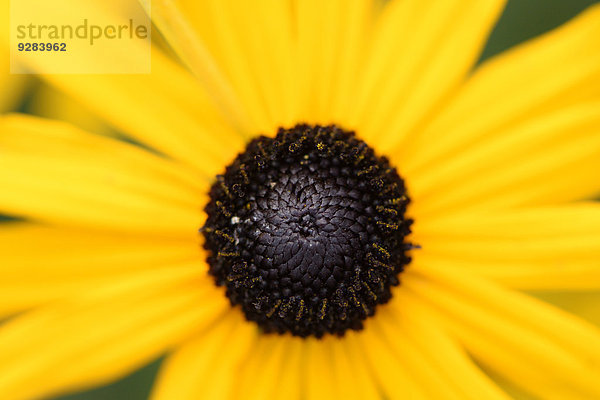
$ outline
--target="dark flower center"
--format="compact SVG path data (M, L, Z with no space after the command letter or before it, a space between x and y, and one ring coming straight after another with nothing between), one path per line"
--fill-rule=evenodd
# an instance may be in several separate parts
M336 126L318 126L298 125L291 129L280 129L275 138L260 137L252 141L217 180L210 192L211 199L206 208L208 219L203 230L210 269L218 285L224 285L232 305L240 305L248 320L256 322L266 332L287 332L303 337L311 335L319 337L326 333L342 334L348 329L360 330L366 317L374 314L377 305L387 302L391 297L391 286L399 284L398 275L410 260L405 252L412 247L404 239L412 222L404 217L408 200L403 181L385 157L378 157L366 143Z

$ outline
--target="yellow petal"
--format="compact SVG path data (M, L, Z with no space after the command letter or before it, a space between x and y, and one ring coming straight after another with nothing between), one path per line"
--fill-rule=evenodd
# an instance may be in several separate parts
M434 319L432 313L418 301L406 295L404 290L400 289L395 295L394 299L390 304L390 311L394 314L392 318L407 335L422 354L444 377L449 382L461 393L461 398L477 400L483 398L487 399L508 400L508 395L501 390L471 359L461 346L448 334L442 325L443 321Z
M336 339L329 336L326 336L320 340L312 337L304 339L304 351L305 355L302 364L304 380L306 386L304 396L308 400L324 400L336 398L340 398L336 387L334 383L334 373L332 349L333 343Z
M349 0L339 2L333 18L326 19L325 26L329 29L333 29L332 35L327 37L328 45L334 47L321 49L323 56L332 57L331 65L327 71L323 68L318 69L318 78L322 87L315 87L321 103L319 108L321 113L327 112L331 119L339 123L343 126L349 125L354 116L356 99L365 63L368 59L367 49L373 34L373 26L380 11L380 4L373 0ZM319 65L323 65L319 61L312 59ZM329 37L335 37L334 41Z
M420 263L430 264L435 263L443 266L448 269L460 274L473 274L487 278L511 288L526 290L538 290L547 291L559 290L570 291L574 290L578 291L595 290L600 286L599 266L597 260L587 261L572 260L568 263L555 265L552 261L533 263L529 261L492 261L464 260L437 255L423 253L419 258Z
M25 223L5 223L0 226L0 269L3 279L25 280L32 279L33 275L41 280L56 278L64 279L68 277L98 276L112 273L137 271L151 267L181 261L195 261L204 258L204 253L199 244L199 238L194 236L183 239L175 239L138 235L131 235L79 229L61 228Z
M454 329L465 346L474 352L475 358L481 357L489 368L511 380L515 384L539 395L551 393L567 398L594 398L600 396L597 382L600 377L600 331L577 318L527 296L502 289L488 281L463 274L454 274L440 266L418 266L404 282L406 288L416 293L439 311L439 315Z
M367 328L359 334L357 338L360 342L364 351L367 362L372 372L377 383L385 397L392 400L415 399L424 400L430 398L425 394L424 389L410 373L408 365L403 360L398 358L396 354L391 352L388 344L384 341L380 332L374 332L370 322L368 322Z
M335 122L348 126L352 105L356 98L357 84L362 74L362 60L367 58L366 44L370 37L375 11L374 0L359 1L353 0L348 1L336 0L324 2L316 0L295 1L295 23L297 27L297 53L299 102L302 109L300 117L303 121L326 124Z
M338 340L338 347L344 351L349 365L353 370L351 375L353 378L346 377L345 385L354 388L355 392L354 397L360 399L375 399L381 397L381 391L378 387L375 375L368 365L367 358L364 353L370 348L364 348L358 338L362 333L352 331L346 333L345 340ZM352 385L347 379L353 379Z
M594 290L595 291L573 292L553 292L535 293L536 297L563 309L600 327L600 313L598 313L598 306L600 303L600 291Z
M201 208L205 201L208 183L176 163L154 155L135 146L107 138L89 134L63 124L22 116L12 116L1 119L2 133L0 140L0 181L4 189L0 197L0 211L41 220L79 226L96 227L115 230L160 233L166 235L177 235L190 237L202 224Z
M389 309L382 309L382 315L377 320L373 321L371 328L381 335L388 346L390 352L394 353L399 361L404 364L412 378L422 389L426 394L427 398L459 400L461 397L460 393L451 381L447 379L428 360L424 358L422 353L417 347L413 339L406 335L403 329L394 323Z
M111 136L118 136L118 133L100 117L80 102L53 87L46 84L40 84L32 97L29 101L27 109L28 113L45 118L63 121L89 132Z
M197 80L181 67L176 64L154 46L151 55L151 74L40 74L42 79L84 104L115 127L141 142L192 166L210 178L219 172L244 144L244 138L235 131ZM102 5L90 2L72 4L84 16L102 12ZM136 54L145 50L144 43L131 41L123 50L123 54ZM105 63L102 53L96 51L97 60L86 58L86 63ZM0 42L8 43L8 28L0 31ZM48 7L43 11L65 13L63 9ZM8 0L2 0L1 4L8 9ZM32 72L39 66L31 65Z
M277 385L281 375L284 370L289 368L294 370L298 375L300 371L300 365L288 365L286 359L291 338L287 336L282 336L275 334L259 335L259 337L247 357L240 365L233 393L232 398L237 399L267 400L280 398L285 394L276 392Z
M302 395L303 389L306 383L304 379L304 374L302 360L303 356L302 352L303 348L303 339L291 337L290 338L283 339L289 342L286 346L287 349L285 355L285 365L282 369L281 374L276 386L275 393L285 394L287 400L298 400L302 399Z
M396 151L392 152L407 174L418 174L420 170L441 168L448 159L458 157L464 149L524 121L545 115L550 115L564 107L600 97L600 43L597 39L600 34L600 7L594 6L561 28L528 42L491 59L478 68L460 90L418 135L414 135Z
M166 361L160 372L151 397L152 400L164 400L225 399L229 398L236 384L238 368L254 345L257 333L256 326L245 321L238 310L229 310L218 322L183 345L173 354Z
M198 270L202 271L205 258L197 240L178 240L121 235L72 229L61 229L31 224L11 223L0 225L0 315L7 315L59 299L63 299L81 293L98 284L123 279L145 270L167 268L176 263L189 262Z
M355 370L355 365L350 362L347 352L348 350L348 341L346 337L344 340L331 340L332 356L332 370L334 378L334 384L336 388L337 398L350 399L361 399L361 394L357 389L357 380Z
M479 334L471 328L458 323L443 313L438 313L438 318L457 338L465 348L493 379L508 389L516 389L518 393L534 393L540 398L558 400L562 398L574 398L571 393L565 393L563 389L556 385L544 384L543 372L539 373L530 365L525 363L522 359L500 349L494 338ZM413 298L412 304L420 304L421 309L428 309L430 314L434 315L438 311L418 297L407 291L406 298ZM510 374L519 375L519 382L512 382L506 377L507 373L498 373L498 369L510 369ZM529 395L515 398L530 399Z
M501 132L465 149L457 156L444 162L443 167L428 170L416 175L411 181L410 193L415 200L416 212L423 214L448 213L456 209L485 209L515 205L554 204L592 196L600 192L600 184L594 175L600 166L600 100L563 108L551 114L532 119Z
M210 38L215 39L221 37L211 24L215 20L215 16L209 16L205 7L209 2L197 2L154 0L141 0L140 2L148 14L152 16L153 23L158 27L166 41L197 79L206 89L209 95L223 114L228 116L228 120L244 134L248 135L254 129L242 102L219 64L210 50L210 41L205 40ZM204 31L205 35L198 35L197 30L207 26L208 31ZM246 107L256 105L251 103L245 105ZM199 20L193 17L201 16L203 18Z
M422 249L414 253L414 259L420 264L441 264L458 274L475 274L485 276L513 287L524 289L554 289L558 290L575 289L600 289L600 204L594 202L559 206L497 212L493 214L461 214L427 220L417 220L414 226L414 242L422 244Z
M297 123L297 103L292 23L291 2L275 0L259 0L251 2L241 1L226 1L212 0L210 6L220 41L219 51L222 56L219 66L226 71L236 90L243 99L243 103L251 116L257 115L253 134L273 134L278 127Z
M139 273L136 277L90 288L87 292L69 300L25 314L6 323L0 329L0 391L9 399L31 399L106 383L130 372L153 359L194 332L211 324L228 306L222 296L215 296L219 291L208 277L199 276L196 270L187 266L180 268L175 266L169 271Z
M222 170L224 165L244 146L244 138L231 129L227 122L222 120L200 85L176 65L172 64L156 50L152 53L152 75L43 75L49 82L85 104L108 121L137 140L190 165L196 168L206 176L211 177Z
M387 3L377 23L371 49L367 55L360 90L356 96L354 111L359 132L378 146L381 151L386 152L400 142L439 106L441 101L460 85L478 58L488 35L504 7L505 0L481 1L454 1L443 0L425 3L417 0L398 0Z
M244 120L243 129L250 135L274 133L277 127L297 123L297 105L291 1L259 0L254 2L209 0L201 2L170 2L160 1L153 5L152 12L153 18L185 61L229 114L240 115L237 120Z

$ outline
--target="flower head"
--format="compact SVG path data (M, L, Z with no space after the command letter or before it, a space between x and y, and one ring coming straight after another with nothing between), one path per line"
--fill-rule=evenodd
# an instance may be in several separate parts
M561 28L475 66L486 37L504 7L504 1L413 1L213 0L198 2L155 2L153 19L179 59L154 48L152 75L50 75L43 78L83 102L128 136L129 141L88 133L64 123L16 115L0 119L0 211L21 220L0 226L0 313L9 320L0 327L0 393L6 399L33 399L110 381L167 352L153 399L386 398L508 399L502 381L540 398L600 398L600 330L576 317L525 294L524 290L598 289L600 285L600 205L590 200L600 192L600 16L600 8L594 6Z

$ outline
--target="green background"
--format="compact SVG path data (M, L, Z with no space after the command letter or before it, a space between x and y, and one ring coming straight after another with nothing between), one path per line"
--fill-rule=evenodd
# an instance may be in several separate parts
M573 17L588 6L600 2L596 0L511 0L493 33L482 56L482 60L494 55L520 42L536 36L561 24ZM160 363L160 359L151 364L145 367L120 381L108 386L85 392L56 398L51 400L147 400ZM547 299L558 302L567 309L571 305L577 303L577 298L588 295L584 293L556 298L546 295Z

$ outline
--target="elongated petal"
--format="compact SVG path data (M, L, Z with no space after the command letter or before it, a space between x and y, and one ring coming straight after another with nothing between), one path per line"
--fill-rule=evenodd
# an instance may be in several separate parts
M369 139L376 140L381 150L386 152L400 142L439 106L440 102L461 84L477 60L488 35L504 7L505 0L479 1L439 1L397 0L388 2L377 22L370 52L366 56L367 61L361 80L362 87L356 97L354 112L357 127L360 133Z
M309 400L322 400L334 398L339 398L339 393L335 384L332 349L334 338L327 336L320 340L310 337L304 341L304 351L305 355L302 364L303 374L305 381L305 398Z
M368 362L365 353L369 349L363 349L361 343L358 339L360 332L348 332L347 339L343 344L345 344L345 351L349 361L349 365L354 366L355 369L353 374L355 382L354 386L359 399L364 399L379 398L382 392L378 387L374 373L368 366Z
M503 289L487 281L464 274L453 274L442 267L418 266L404 283L406 288L416 293L440 312L439 314L460 338L462 343L491 369L511 380L514 384L545 398L551 393L550 397L575 398L594 398L600 395L597 383L600 376L600 331L574 316L556 309L544 303L523 295Z
M213 177L244 145L243 137L231 130L227 122L221 120L201 87L182 70L155 51L152 57L153 63L151 75L93 75L44 75L52 85L85 103L93 110L113 124L139 141L194 167L207 177Z
M263 133L270 134L279 126L297 122L297 103L292 22L291 1L262 0L249 2L230 0L223 1L210 0L199 2L177 1L159 1L152 5L153 18L181 57L222 107L248 135Z
M154 1L146 0L140 1L148 15L152 15L152 20L165 38L169 45L201 84L206 88L208 97L212 99L223 114L228 116L229 122L238 129L242 135L247 135L252 132L253 127L240 99L220 66L208 47L205 39L219 37L213 29L208 31L212 33L203 37L198 35L196 29L207 25L212 18L202 21L194 20L193 15L206 15L206 10L190 7L192 4L203 7L207 2L195 2L158 0Z
M600 291L586 291L584 292L547 292L543 293L537 292L536 297L563 309L600 327L600 313L598 313L598 305L600 301Z
M204 202L207 183L177 164L136 147L119 141L86 133L64 124L22 116L12 116L1 119L2 133L0 137L0 180L3 190L0 196L0 211L45 221L81 226L169 235L191 236L202 224L201 208Z
M424 264L441 263L457 274L479 274L520 289L572 289L583 290L600 288L600 203L576 203L570 205L498 212L491 215L472 215L464 214L416 222L414 241L423 244L423 249L414 253L416 261Z
M445 377L437 370L435 365L429 362L422 354L412 339L391 319L389 314L373 321L371 328L381 335L388 347L389 351L393 353L401 363L405 365L411 377L422 390L425 394L427 398L457 400L461 398L461 394L449 379Z
M334 384L338 393L338 397L351 400L356 400L361 398L360 392L357 388L357 381L355 371L355 365L351 364L348 358L346 339L344 342L338 341L332 341L332 369L334 380Z
M85 230L62 229L23 223L0 224L0 317L61 299L65 299L84 292L97 285L131 277L148 270L169 269L174 263L191 262L200 272L205 258L197 240L174 240L123 235Z
M48 84L41 84L36 89L35 94L29 101L27 107L28 113L37 116L49 119L61 121L69 123L79 128L91 133L115 137L120 135L109 123L76 99Z
M435 367L444 378L454 386L462 398L475 400L483 398L489 399L508 400L508 395L501 390L472 360L462 347L451 337L443 326L443 321L437 320L431 312L409 296L405 296L405 292L401 288L397 292L389 310L384 311L398 328L405 331L407 335L429 363Z
M275 390L276 393L285 393L287 398L290 400L298 400L303 398L302 396L304 392L305 384L303 368L303 341L298 338L292 338L287 345L287 351L285 357L286 366L282 369L279 381Z
M361 78L363 61L368 57L366 49L376 15L375 2L371 0L359 1L354 0L346 1L336 0L325 2L314 0L296 2L295 13L297 30L298 62L297 76L302 120L310 122L347 124L354 109L358 83Z
M92 276L122 272L133 272L172 262L201 260L204 256L197 237L176 239L139 235L127 235L110 232L63 228L26 223L5 223L0 226L0 271L3 280L25 280L34 278L44 279Z
M193 332L212 323L228 306L208 277L200 277L195 268L188 266L173 266L170 271L149 272L137 275L133 278L95 287L85 293L63 302L25 314L10 321L0 328L0 390L8 399L30 399L45 395L90 387L118 378L146 363L189 336Z
M254 120L253 134L272 134L280 126L297 123L297 103L292 22L291 1L261 0L250 2L210 0L207 4L209 17L218 33L217 48L212 47L213 53L219 54L219 67L226 72L236 91L242 100L249 116Z
M380 332L374 332L369 322L368 327L357 338L361 344L367 362L382 393L388 398L392 400L411 399L419 400L428 398L425 393L423 388L411 375L407 365L404 361L398 358L396 354L391 352L388 344L384 341Z
M498 136L503 132L545 115L549 115L563 108L594 99L598 100L600 93L600 43L597 39L600 32L600 7L595 6L560 28L490 59L478 68L458 92L418 135L414 135L394 152L394 157L407 173L416 174L427 169L441 168L447 160L460 156L463 151L481 141Z
M188 164L210 177L217 173L223 163L229 161L243 145L243 138L232 127L197 80L154 46L151 55L151 74L40 74L41 78L84 104L118 128L143 143ZM111 20L103 6L92 2L78 2L72 4L72 15L104 15L105 20ZM124 59L140 57L147 50L140 41L127 41L127 46L121 47ZM65 13L60 7L54 7L49 3L42 3L30 12L32 20L37 15L43 15L46 20L51 19L52 13ZM103 52L95 52L81 61L91 65L106 63ZM8 45L8 28L0 31L0 44ZM33 72L44 66L27 65ZM8 0L2 0L0 4L8 9ZM4 13L2 26L8 26Z
M361 61L366 58L365 49L376 7L373 0L335 0L324 2L310 0L298 2L271 0L260 0L251 3L233 0L221 1L212 0L200 2L179 1L175 2L160 1L152 10L153 17L166 34L177 46L183 57L200 76L215 76L209 83L223 83L218 87L212 84L212 91L221 99L224 93L233 89L247 113L253 132L271 133L275 128L301 122L317 122L324 123L348 119L361 71Z
M295 368L296 373L300 373L300 365L287 365L286 361L286 355L291 341L298 340L297 338L281 337L278 335L260 335L256 343L245 360L241 363L237 374L238 378L232 395L232 399L242 398L256 400L263 400L276 399L280 397L281 393L276 392L277 385L283 370L286 368Z
M173 399L188 400L205 398L218 400L230 398L237 376L238 368L256 341L256 329L254 325L248 324L237 310L230 310L224 317L211 327L198 335L182 346L168 358L160 372L157 383L154 388L151 398L155 400L169 400Z
M441 167L418 174L412 182L411 189L418 212L425 216L442 212L446 214L456 209L486 209L518 205L554 204L593 196L600 191L600 184L594 175L600 165L600 100L562 108L553 113L532 119L488 138L462 151L460 155L449 160Z
M341 339L332 341L332 355L334 383L340 398L349 399L370 399L379 397L378 389L364 359L364 354L360 349L361 344L357 340L356 336L353 332L349 332Z

